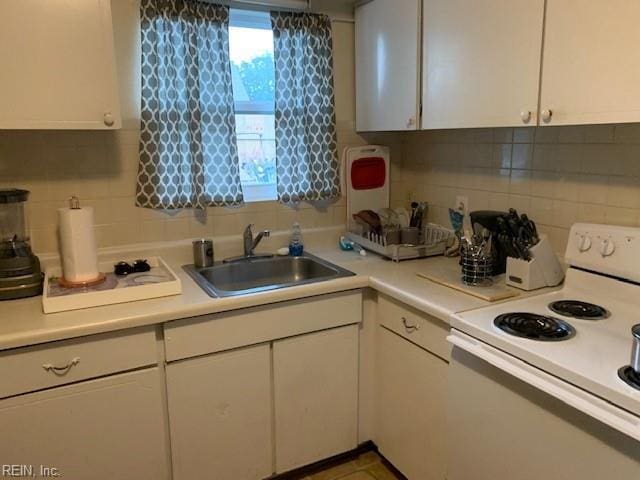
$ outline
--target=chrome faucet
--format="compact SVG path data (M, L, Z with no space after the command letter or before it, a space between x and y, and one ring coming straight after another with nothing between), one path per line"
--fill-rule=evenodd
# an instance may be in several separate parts
M249 224L244 230L243 237L244 255L241 256L224 259L222 263L227 263L251 260L251 259L266 258L270 258L274 256L273 254L255 254L254 251L262 239L270 236L270 230L264 230L258 233L258 234L254 239L252 230L253 224Z
M264 230L258 233L254 240L252 229L253 224L249 224L245 229L243 234L244 248L244 257L255 257L254 251L264 236L265 237L270 237L270 230Z
M637 374L640 374L640 324L638 324L633 327L632 326L633 343L631 359L631 366Z

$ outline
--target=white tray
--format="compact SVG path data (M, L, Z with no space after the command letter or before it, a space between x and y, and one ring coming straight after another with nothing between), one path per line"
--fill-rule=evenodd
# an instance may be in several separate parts
M63 289L57 285L57 279L61 274L60 268L46 269L42 299L44 313L52 313L148 299L181 294L182 290L181 282L172 269L159 257L146 258L151 267L151 272L129 274L128 276L115 276L113 272L114 262L104 262L99 264L100 271L106 273L107 279L103 284L87 288ZM125 260L131 264L133 260Z

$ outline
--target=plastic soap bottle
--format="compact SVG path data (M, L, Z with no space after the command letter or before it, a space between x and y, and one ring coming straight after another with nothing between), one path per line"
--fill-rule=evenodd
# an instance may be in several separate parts
M289 255L296 257L302 255L304 250L303 243L302 234L301 229L299 223L293 223L289 244Z

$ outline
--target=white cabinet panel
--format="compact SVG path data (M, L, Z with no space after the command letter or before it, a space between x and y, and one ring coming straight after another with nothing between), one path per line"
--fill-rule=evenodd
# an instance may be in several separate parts
M580 0L548 0L547 4L540 108L541 112L541 125L557 125L632 122L640 122L640 57L637 52L640 41L640 2L633 0L588 1Z
M173 459L174 480L190 480L198 478L214 478L218 480L255 480L265 478L272 474L272 446L271 361L269 344L256 346L170 364L167 368L167 383Z
M0 352L0 376L3 380L0 384L0 398L62 385L154 364L158 362L155 327L151 326L71 339L4 351ZM112 353L119 352L118 356Z
M358 325L351 325L274 342L273 353L275 411L276 472L281 473L355 448L357 444L358 366Z
M270 341L272 340L359 322L362 318L362 295L360 290L347 291L254 307L239 310L169 322L164 325L167 361L171 361Z
M444 480L446 473L446 411L447 363L383 327L379 327L378 335L376 412L377 424L376 442L382 454L410 480Z
M449 325L438 319L427 315L411 307L400 303L395 300L383 295L378 296L378 318L380 324L430 352L448 361L450 355L451 345L447 342L446 337L449 333L450 329Z
M419 91L419 44L420 0L391 1L387 0L374 0L357 8L355 12L356 58L356 130L361 131L381 131L414 130L418 127Z
M478 2L463 0L423 0L423 83L422 88L423 102L422 129L517 126L536 125L544 10L544 0L485 0Z
M110 4L110 0L21 0L0 2L0 63L2 70L0 77L0 129L112 129L121 127L120 110L117 88Z
M38 473L40 465L57 468L61 478L77 479L112 480L168 479L170 474L168 463L168 442L160 374L156 367L150 369L118 375L15 397L0 401L0 423L2 431L0 438L0 457L3 463L33 465Z

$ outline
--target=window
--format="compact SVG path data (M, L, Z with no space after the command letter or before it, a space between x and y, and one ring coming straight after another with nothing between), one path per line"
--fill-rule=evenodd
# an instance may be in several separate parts
M251 202L277 199L276 182L276 163L274 103L274 94L275 78L273 54L273 36L269 13L231 9L229 33L230 55L236 118L236 134L237 138L241 180L245 201Z

